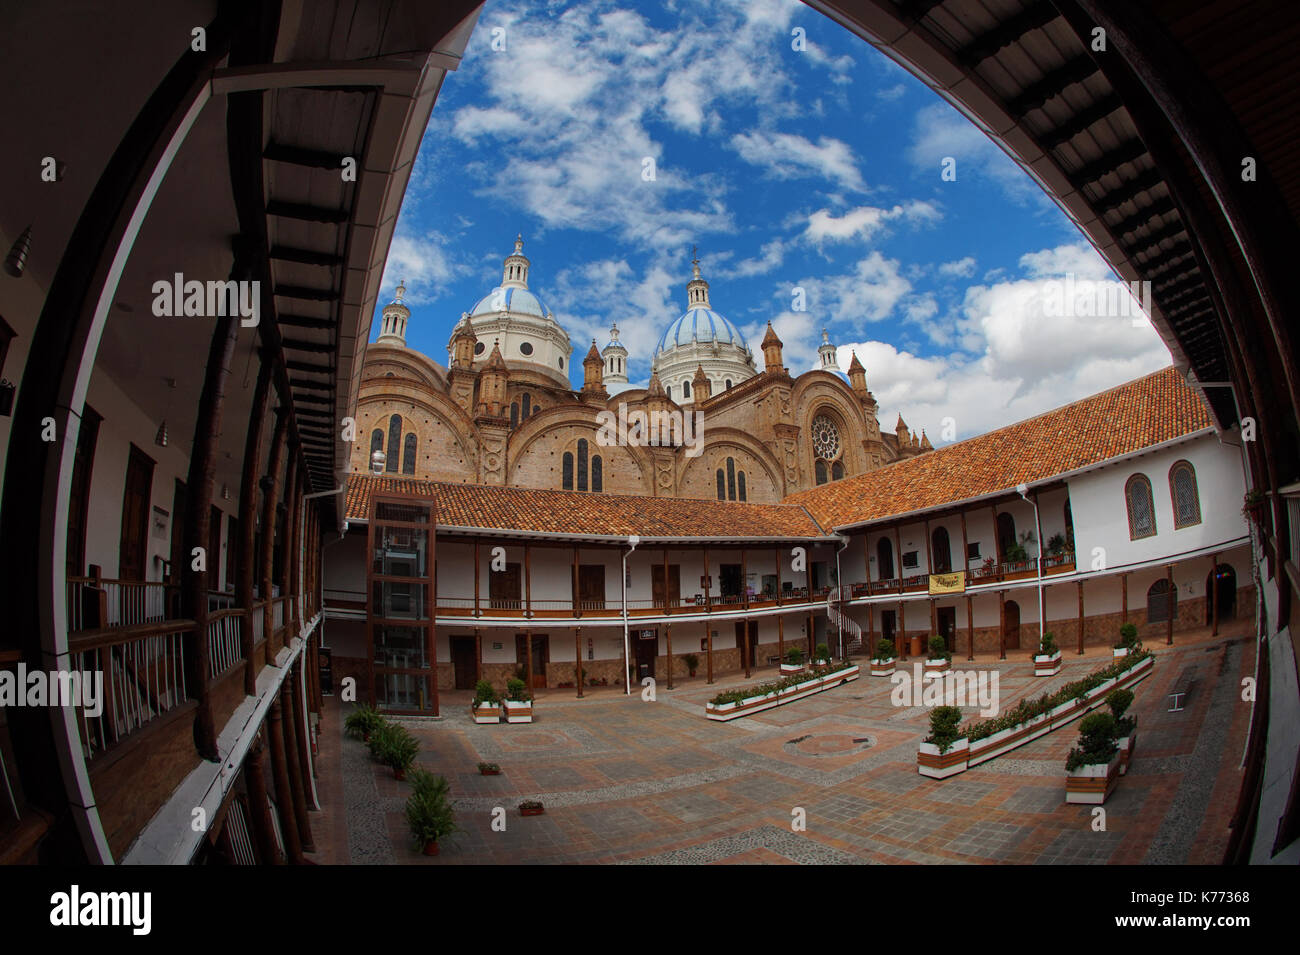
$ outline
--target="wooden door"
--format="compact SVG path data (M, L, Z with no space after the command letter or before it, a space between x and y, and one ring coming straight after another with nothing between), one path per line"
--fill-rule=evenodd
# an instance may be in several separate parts
M605 565L580 565L578 569L578 593L576 597L579 609L586 611L604 609L606 592L605 585Z
M473 637L452 637L450 641L450 649L454 673L454 687L459 690L473 689L475 685L476 666L475 653L475 643Z
M896 611L892 610L881 611L881 638L894 642L896 635Z
M153 471L155 462L133 444L130 448L124 491L119 552L119 571L119 579L145 581ZM181 514L173 515L173 521L182 520Z
M735 632L736 644L739 649L741 667L757 668L758 662L755 658L758 639L758 621L736 621L735 626Z
M489 575L489 606L494 609L518 610L522 608L522 581L520 563L507 563L503 571L492 571Z
M720 564L719 569L719 579L720 593L722 597L739 597L742 592L743 582L741 578L742 565L738 564Z
M636 678L638 682L647 677L655 678L656 674L656 663L658 643L657 629L649 629L633 632L636 670Z
M546 665L549 659L549 637L544 634L531 634L532 662L532 672L528 673L528 634L516 634L516 659L518 666L524 670L526 684L534 689L547 687Z
M1005 625L1004 629L1005 645L1007 650L1020 649L1020 609L1016 601L1005 601Z
M652 576L652 597L656 607L675 607L680 605L680 565L669 565L667 569L667 586L665 590L665 567L661 564L656 564L651 566Z
M950 652L956 650L956 607L942 607L936 609L936 616L938 632L944 639L946 647Z

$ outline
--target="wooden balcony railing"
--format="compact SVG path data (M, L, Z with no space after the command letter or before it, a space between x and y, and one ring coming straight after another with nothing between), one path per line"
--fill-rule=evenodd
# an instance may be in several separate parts
M229 609L216 612L208 617L208 679L216 679L243 663L242 637L245 613L238 609Z
M102 674L103 694L99 713L93 714L88 707L78 707L85 758L92 760L164 714L185 704L188 699L185 671L185 644L194 632L195 621L171 620L162 622L83 632L69 639L72 668L84 674Z
M73 632L160 622L178 614L179 588L165 582L121 580L115 579L69 576L67 582L68 632Z
M251 623L254 644L260 644L265 638L265 614L266 600L255 602L250 610L249 616Z

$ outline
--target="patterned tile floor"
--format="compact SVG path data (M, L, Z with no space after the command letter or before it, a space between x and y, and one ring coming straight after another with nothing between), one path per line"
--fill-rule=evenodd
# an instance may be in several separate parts
M702 704L721 687L745 682L731 677L709 688L701 677L658 692L656 703L605 690L580 701L560 690L539 694L536 724L478 726L457 697L443 701L444 719L407 722L422 744L419 765L449 778L462 832L443 840L438 858L423 857L413 847L401 809L410 787L370 761L362 744L342 737L340 706L327 700L318 786L324 811L313 815L319 862L431 864L520 863L1216 863L1223 852L1236 799L1250 707L1241 701L1241 679L1254 673L1253 644L1238 631L1157 650L1155 670L1135 689L1139 734L1132 767L1106 805L1105 831L1094 831L1090 807L1065 805L1063 761L1077 737L1077 724L946 781L928 780L915 771L916 744L928 730L925 710L892 706L888 680L866 677L812 698L730 723L705 721ZM1004 708L1105 665L1107 652L1093 650L1084 658L1068 656L1061 675L1037 680L1022 652L999 666ZM1196 670L1201 678L1182 712L1168 713L1167 692L1183 670ZM525 797L545 802L545 816L522 818L515 807ZM483 778L475 769L479 759L500 763L503 775ZM994 659L956 663L982 670L1000 665ZM504 809L505 831L493 831L493 809Z

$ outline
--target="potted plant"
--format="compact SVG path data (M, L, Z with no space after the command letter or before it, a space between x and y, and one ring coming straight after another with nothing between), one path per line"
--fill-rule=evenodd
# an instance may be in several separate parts
M501 774L499 765L493 762L479 762L477 765L481 775L488 776Z
M347 735L353 738L369 742L372 734L377 728L386 722L384 718L376 709L365 704L358 704L345 720L345 728Z
M544 805L540 801L532 800L527 800L520 803L518 808L522 816L534 816L544 814Z
M997 562L993 555L989 555L983 559L980 569L980 576L991 576L996 572Z
M831 655L828 645L824 643L820 643L815 646L814 656L816 665L821 666L829 665Z
M891 676L895 671L895 648L891 639L883 638L877 643L875 651L870 663L870 671L872 676Z
M395 779L402 780L414 761L419 749L418 741L403 726L393 723L387 723L372 734L372 752L380 762L392 768Z
M1109 712L1096 712L1081 720L1079 743L1069 753L1066 763L1067 778L1066 803L1095 805L1102 804L1113 790L1118 775L1119 757L1116 736L1117 727L1115 717Z
M1050 537L1047 546L1049 554L1053 557L1060 557L1065 553L1067 545L1065 535L1059 532Z
M924 667L924 673L940 673L948 671L951 666L951 654L947 647L946 642L941 635L932 635L928 641L928 652Z
M445 778L420 770L413 770L411 776L413 791L406 804L406 818L417 847L426 855L435 856L439 854L438 839L459 830L454 821L453 809L447 797L449 787Z
M1244 496L1242 512L1245 518L1257 524L1261 522L1264 510L1265 494L1258 489L1250 489Z
M1060 672L1062 664L1062 653L1056 645L1053 632L1048 631L1043 634L1037 653L1033 656L1034 676L1053 676Z
M969 741L960 730L961 710L954 706L938 706L930 712L930 733L920 745L918 753L918 772L927 777L941 779L963 772L966 768L969 755Z
M1125 775L1129 766L1137 735L1136 731L1137 721L1136 716L1124 716L1135 698L1132 690L1126 688L1114 689L1105 697L1105 701L1116 723L1116 741L1119 757L1119 774Z
M471 709L474 722L481 724L494 724L500 721L502 710L500 698L496 690L488 680L482 679L476 683L473 701Z
M1137 627L1130 623L1126 623L1121 626L1118 639L1113 648L1113 658L1117 659L1128 655L1138 644L1138 634Z
M533 719L533 699L523 680L516 678L511 678L507 683L507 691L504 703L506 723L531 723Z
M687 653L682 656L682 660L688 669L689 675L693 679L696 675L699 664L699 658L697 654L691 653Z
M780 665L780 671L782 675L789 675L799 673L805 670L803 649L797 646L792 646L786 651L784 659Z

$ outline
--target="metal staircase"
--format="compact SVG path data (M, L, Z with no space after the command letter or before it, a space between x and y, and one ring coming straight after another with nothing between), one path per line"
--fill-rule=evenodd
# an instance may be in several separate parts
M831 587L827 597L827 614L830 624L838 630L842 637L849 637L844 649L846 657L862 650L864 645L864 634L862 628L841 608L841 602L847 599L851 596L849 587Z

